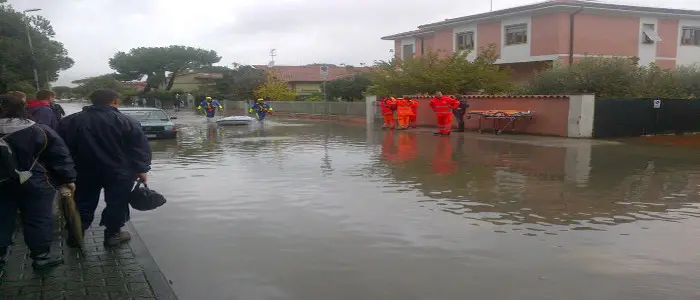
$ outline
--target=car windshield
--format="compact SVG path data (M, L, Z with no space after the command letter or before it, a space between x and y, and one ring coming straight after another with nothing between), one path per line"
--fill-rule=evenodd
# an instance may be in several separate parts
M121 112L126 115L131 116L140 122L147 121L168 121L169 119L167 115L163 111L157 110L126 110Z

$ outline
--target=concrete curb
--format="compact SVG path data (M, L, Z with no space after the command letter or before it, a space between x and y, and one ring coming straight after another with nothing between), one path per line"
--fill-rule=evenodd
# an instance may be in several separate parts
M172 300L176 300L178 299L170 285L169 281L162 272L132 223L128 222L126 226L129 232L133 233L129 246L133 253L135 258L143 268L144 274L152 290L155 294L157 299Z

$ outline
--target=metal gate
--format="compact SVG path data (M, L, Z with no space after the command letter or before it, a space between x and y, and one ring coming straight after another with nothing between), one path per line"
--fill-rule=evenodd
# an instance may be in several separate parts
M693 132L700 132L700 99L596 99L595 106L594 131L594 137L601 138L631 137L645 135Z

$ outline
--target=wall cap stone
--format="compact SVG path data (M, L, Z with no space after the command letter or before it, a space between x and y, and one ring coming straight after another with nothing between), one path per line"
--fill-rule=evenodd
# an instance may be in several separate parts
M498 98L521 99L569 99L569 95L446 95L448 96L460 98L465 97L468 99L494 99ZM434 96L417 95L413 96L408 96L403 96L403 98L418 99L429 99Z

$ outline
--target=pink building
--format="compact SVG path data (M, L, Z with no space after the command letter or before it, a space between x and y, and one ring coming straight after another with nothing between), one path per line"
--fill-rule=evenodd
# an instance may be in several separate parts
M533 70L550 66L553 62L570 63L588 55L638 57L640 64L654 63L665 68L694 64L700 62L700 11L629 6L574 0L553 0L545 2L446 20L419 26L417 30L386 36L382 40L393 40L396 58L404 59L420 55L430 49L450 53L467 49L475 49L468 55L472 59L482 51L485 46L493 45L499 57L496 63L509 67L514 70L514 77L524 79L531 75Z

